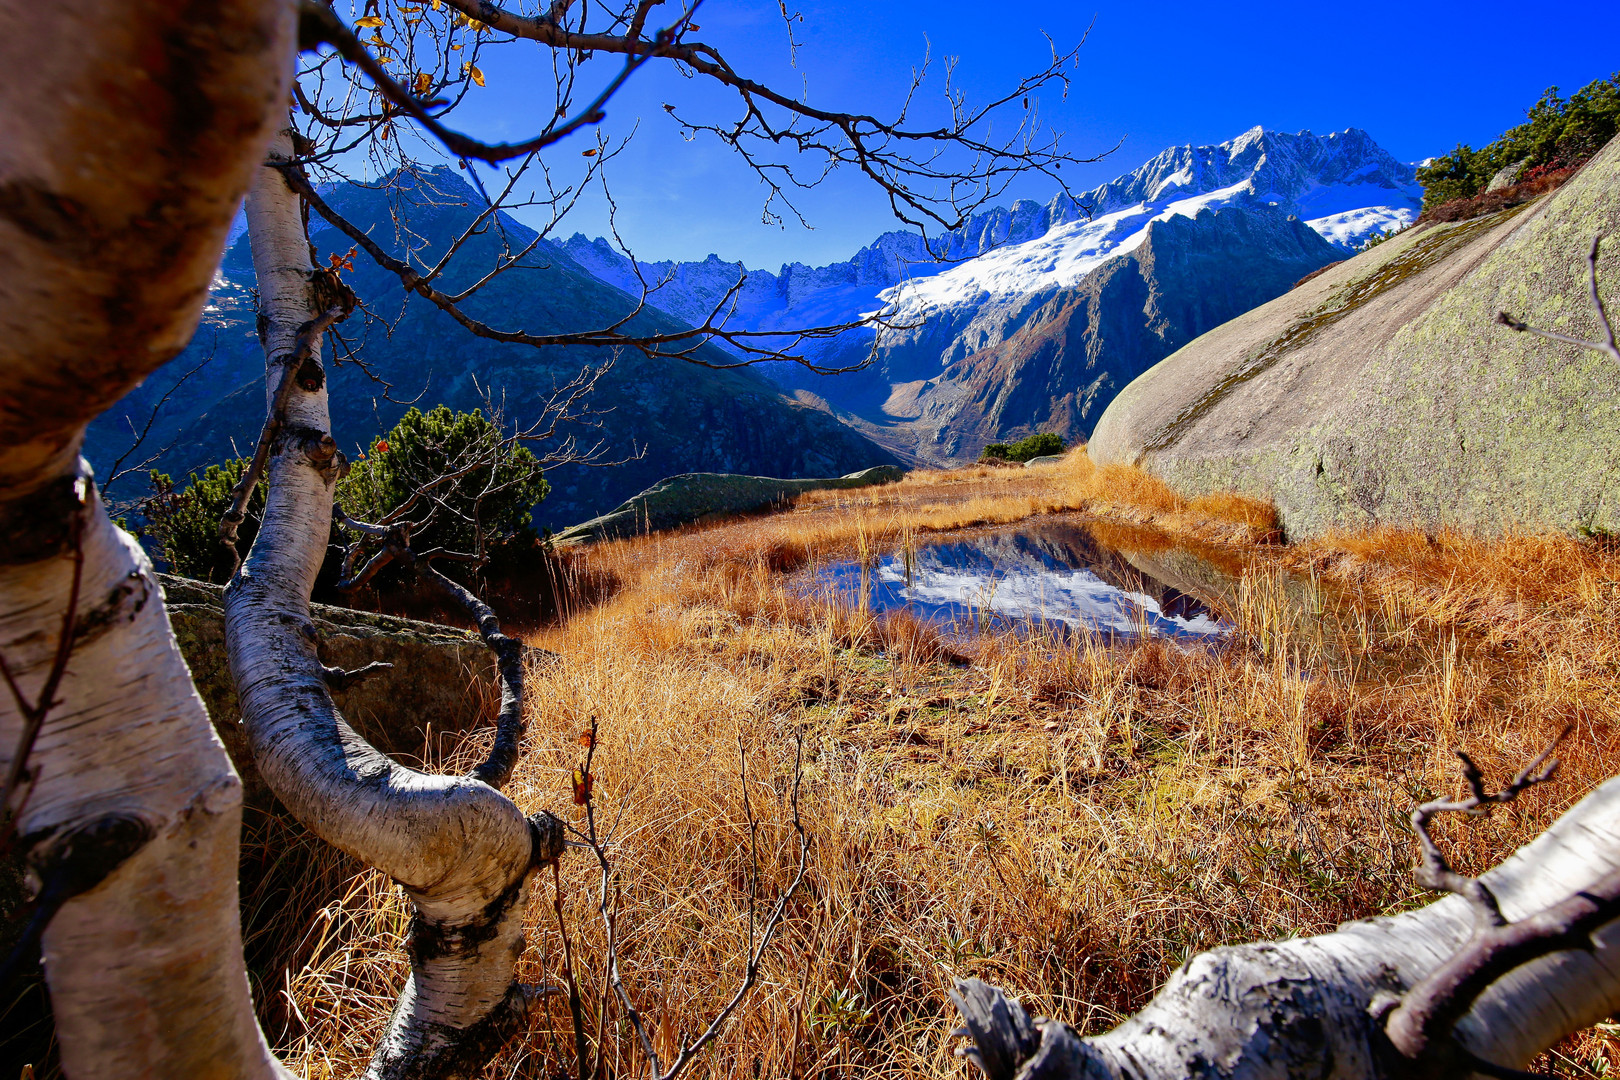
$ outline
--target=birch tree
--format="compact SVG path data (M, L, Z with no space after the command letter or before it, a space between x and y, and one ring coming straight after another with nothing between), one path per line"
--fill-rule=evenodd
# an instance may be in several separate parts
M545 812L528 819L498 790L513 771L523 734L522 646L502 633L491 610L433 564L476 554L416 550L403 506L378 523L357 522L333 501L334 486L345 465L330 427L323 360L324 336L357 306L312 263L305 213L322 216L414 296L439 308L472 334L542 348L568 344L628 347L674 362L699 361L699 345L721 339L748 360L801 359L787 348L851 326L811 328L787 338L729 329L727 320L741 277L701 327L635 334L627 315L605 325L543 336L487 323L471 316L464 301L533 250L505 248L469 287L449 295L439 287L467 240L487 230L537 159L557 221L578 189L556 190L540 153L600 122L616 89L649 61L701 64L707 76L739 90L749 116L762 115L750 98L765 92L790 125L721 137L735 147L779 139L807 116L816 126L797 151L854 161L873 174L912 223L955 228L1019 168L1056 169L1067 158L1029 117L992 142L986 132L996 111L1048 83L1061 82L1072 55L1062 55L1000 102L972 112L948 92L955 115L945 127L926 130L816 110L713 65L714 50L684 41L697 28L687 7L661 27L649 23L660 3L645 0L608 14L605 25L587 33L588 8L553 7L551 16L574 37L542 43L556 52L556 96L538 133L518 144L486 145L453 131L445 120L472 85L481 84L480 49L526 44L524 33L503 34L457 5L369 4L352 29L325 5L306 0L300 5L302 43L313 51L293 85L299 108L275 137L246 201L266 360L266 424L221 535L229 542L255 484L267 483L265 512L250 551L226 590L226 634L231 667L255 760L272 791L309 830L402 884L415 909L407 949L412 972L367 1073L372 1077L473 1075L525 1022L541 990L512 982L531 875L563 850L563 824ZM381 548L363 567L345 560L345 583L359 584L387 562L399 563L467 609L496 657L503 698L491 757L466 777L433 776L401 767L365 743L336 712L327 683L352 676L324 668L318 657L308 603L333 521ZM395 250L342 217L321 195L308 173L333 166L357 130L372 156L408 169L396 116L408 116L462 162L523 160L495 199L431 263L405 239ZM615 60L596 93L578 92L598 52ZM415 73L404 86L384 68L387 60ZM382 57L370 53L354 31L368 30ZM945 195L923 191L922 182L946 182ZM583 375L564 402L590 388ZM678 1054L672 1077L696 1051ZM641 303L657 288L645 281Z
M254 753L269 785L311 830L401 882L412 902L411 975L369 1069L373 1077L477 1076L491 1052L526 1021L533 991L511 980L531 872L563 850L560 822L542 813L526 819L500 791L521 749L522 673L516 647L477 599L433 569L434 555L395 541L390 552L466 603L495 656L504 691L492 753L467 777L408 771L365 744L335 710L327 685L354 676L320 664L308 600L333 513L332 488L342 464L328 420L322 337L346 311L317 285L301 216L311 193L285 106L299 46L337 38L353 64L371 70L328 8L270 0L215 0L208 4L0 1L0 55L9 65L0 124L0 508L0 743L4 842L25 854L35 892L29 922L42 947L68 1076L283 1076L254 1021L242 959L235 881L241 790L180 658L150 566L135 543L108 520L78 451L86 422L182 347L195 326L235 208L245 192L264 315L267 417L254 476L268 483L265 519L227 594L228 648ZM1457 894L1420 911L1305 940L1218 950L1191 960L1144 1012L1098 1040L1031 1018L983 984L963 984L960 998L979 1060L992 1077L1186 1078L1216 1076L1508 1076L1543 1047L1620 1006L1611 922L1620 890L1620 781L1611 781L1502 866L1475 881L1455 874L1427 832L1436 813L1486 810L1551 774L1546 754L1496 792L1471 771L1467 798L1417 808L1423 882ZM793 113L797 99L770 96L685 37L691 15L646 33L653 0L623 10L604 39L564 1L535 16L447 0L462 15L552 48L676 61L739 91L753 119L756 98ZM862 118L830 113L804 152L833 148L883 176ZM377 77L377 94L458 151L469 152L422 101ZM917 202L890 191L904 215L925 216ZM590 124L582 122L549 129L554 142Z
M79 451L86 423L183 347L195 327L233 215L285 110L297 16L291 4L235 0L200 3L62 1L0 4L0 59L8 72L0 115L0 603L0 769L3 773L3 843L23 852L35 882L30 924L43 950L65 1069L74 1077L281 1076L255 1021L242 959L236 878L242 788L201 704L170 630L159 586L137 544L108 520Z

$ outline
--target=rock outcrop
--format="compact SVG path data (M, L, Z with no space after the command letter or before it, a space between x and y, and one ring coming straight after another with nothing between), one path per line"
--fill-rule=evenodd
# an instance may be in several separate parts
M721 517L754 513L777 507L806 492L823 489L852 489L901 480L905 471L895 466L880 466L839 477L816 479L789 479L714 473L689 473L666 478L606 514L564 530L552 539L557 546L569 546L662 531Z
M456 735L492 723L500 702L491 654L474 633L447 626L317 604L312 606L321 659L327 666L353 670L375 662L394 665L333 693L341 713L355 730L380 750L406 764L418 766L438 751L429 749L430 735ZM260 781L241 723L240 709L227 665L224 637L223 586L163 574L161 579L172 626L201 697L244 783L245 802L261 810L274 807L274 799Z
M1411 229L1201 337L1152 368L1120 393L1097 424L1089 449L1095 461L1137 463L1188 494L1227 488L1274 499L1288 534L1299 537L1338 527L1385 523L1426 528L1448 525L1489 532L1519 528L1607 534L1620 531L1620 370L1599 353L1510 331L1494 321L1503 310L1537 327L1587 339L1597 336L1597 319L1588 300L1586 255L1595 236L1607 237L1599 263L1600 287L1614 309L1620 300L1620 141L1615 141L1556 193L1484 218Z

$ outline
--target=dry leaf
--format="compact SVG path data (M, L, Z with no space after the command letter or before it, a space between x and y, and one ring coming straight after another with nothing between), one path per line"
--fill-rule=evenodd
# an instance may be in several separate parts
M599 151L593 147L592 149L588 149L582 152L582 156L589 157L595 156Z
M384 25L384 19L379 16L366 16L356 20L355 25L356 28L377 28Z

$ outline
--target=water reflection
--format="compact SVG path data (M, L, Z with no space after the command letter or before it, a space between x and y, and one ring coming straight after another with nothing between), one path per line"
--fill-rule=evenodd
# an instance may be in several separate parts
M828 564L814 574L812 589L831 592L852 605L860 605L862 597L874 612L905 608L962 636L1039 627L1065 632L1086 629L1109 637L1149 634L1196 640L1216 640L1231 630L1203 601L1142 573L1121 554L1104 546L1080 523L1052 522L950 538L905 549L864 564L855 559Z

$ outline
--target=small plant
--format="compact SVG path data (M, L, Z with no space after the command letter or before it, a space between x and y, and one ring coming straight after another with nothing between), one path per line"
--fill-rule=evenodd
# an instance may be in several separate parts
M829 990L816 1005L811 1018L811 1027L823 1034L841 1034L859 1029L871 1021L873 1014L858 991L850 989Z
M1357 249L1358 253L1365 252L1393 238L1403 232L1404 228L1393 226L1386 230L1375 231L1369 235Z
M1063 439L1055 433L1038 433L1013 444L1001 443L991 443L983 449L980 460L987 463L1008 462L1026 462L1037 457L1061 454L1066 448Z

